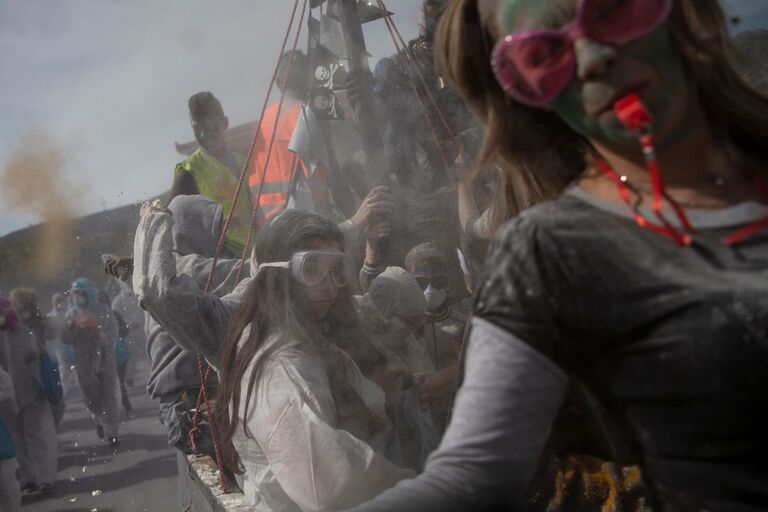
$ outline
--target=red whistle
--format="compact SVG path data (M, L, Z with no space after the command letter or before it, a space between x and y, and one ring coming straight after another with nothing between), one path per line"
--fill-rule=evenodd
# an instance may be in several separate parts
M642 101L636 93L630 93L616 102L614 105L614 110L619 120L627 130L635 132L643 130L649 130L653 121L653 117L642 102Z

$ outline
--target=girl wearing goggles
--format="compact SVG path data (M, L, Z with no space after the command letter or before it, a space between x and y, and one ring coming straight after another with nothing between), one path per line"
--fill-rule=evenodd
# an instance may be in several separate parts
M747 86L732 68L723 12L716 0L453 0L441 20L437 47L447 75L485 125L485 143L477 166L497 164L505 169L503 194L518 215L496 236L478 292L464 379L446 435L423 474L355 510L385 511L526 509L532 502L543 508L587 510L643 508L630 497L645 483L648 506L655 510L750 510L768 503L765 437L768 381L768 245L765 178L768 160L768 100ZM610 473L620 492L611 494L611 504L600 501L599 492L563 492L548 504L546 495L529 494L540 482L534 475L582 473L591 482L589 464L576 467L573 458L542 457L569 382L581 382L606 413L603 426L615 426L620 435L610 437L609 459L641 468ZM539 461L555 463L539 469Z
M223 344L217 414L228 419L224 427L224 446L231 440L237 451L226 456L228 466L243 476L243 491L252 503L266 506L271 510L339 510L370 498L413 472L398 467L370 447L385 431L384 390L389 380L384 355L369 340L359 324L349 287L350 274L341 231L331 222L306 211L291 210L273 217L257 236L254 256L259 268L245 293L244 301Z

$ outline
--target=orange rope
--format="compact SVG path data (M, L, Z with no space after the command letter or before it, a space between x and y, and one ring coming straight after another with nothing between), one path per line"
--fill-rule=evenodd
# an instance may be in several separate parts
M404 73L408 77L410 85L420 107L422 114L429 126L433 142L441 159L446 172L452 181L455 183L457 179L453 172L451 167L448 162L438 137L436 128L428 112L420 93L413 78L408 71L406 64L401 59L400 63ZM383 2L379 2L384 20L398 54L405 58L407 62L410 62L412 67L418 71L417 62L408 60L407 46L402 48L395 34L397 29L388 13L383 6ZM457 141L450 130L440 108L436 103L431 95L423 77L421 77L422 84L429 95L434 107L445 124L445 126L455 146L460 149Z
M290 17L288 26L283 41L280 56L274 70L260 116L254 130L254 134L234 192L233 202L224 224L218 241L211 268L205 287L206 293L211 288L217 262L223 248L226 233L231 223L255 147L256 139L260 130L277 74L284 49L294 23L299 0L295 0ZM215 417L211 409L206 387L211 368L199 353L197 357L198 369L201 379L201 388L197 398L195 414L193 418L193 426L189 433L193 451L196 451L195 434L199 430L197 426L202 403L204 402L210 421L212 441L216 457L219 481L224 493L228 492L226 481L224 474L220 447L217 440L215 424ZM303 4L306 8L306 0Z
M404 40L382 0L377 0L386 22L390 24L405 51L406 56L414 69L433 107L437 113L446 131L454 143L458 146L458 142L452 130L439 105L432 94L418 65L417 60Z
M265 160L260 179L260 182L252 214L249 232L241 259L241 264L236 277L236 283L238 281L247 256L248 248L251 242L255 225L258 217L259 208L267 171L270 161L273 147L278 127L286 92L286 86L288 82L295 52L297 47L302 28L308 2L308 0L304 0L298 28L293 43L288 62L287 70L282 83L279 87L281 90L281 94L273 128L269 143Z

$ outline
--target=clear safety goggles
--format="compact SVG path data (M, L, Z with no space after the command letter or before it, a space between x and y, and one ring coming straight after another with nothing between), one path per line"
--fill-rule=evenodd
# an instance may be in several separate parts
M301 283L306 286L314 286L320 284L328 275L336 286L340 288L350 284L352 273L351 261L345 253L338 251L302 251L294 254L289 261L259 263L259 270L266 267L290 269L293 276Z

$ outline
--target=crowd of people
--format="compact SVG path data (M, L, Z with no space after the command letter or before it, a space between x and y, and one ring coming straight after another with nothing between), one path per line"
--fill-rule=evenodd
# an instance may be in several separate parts
M21 496L29 495L49 495L53 492L58 466L58 443L57 434L67 403L80 396L93 419L97 436L112 447L118 447L120 422L131 415L132 409L125 381L132 383L133 375L128 373L129 363L140 356L143 339L143 315L130 288L126 286L113 298L93 281L82 277L76 280L66 292L53 294L51 312L43 314L36 291L30 288L17 288L11 291L8 298L0 297L0 426L0 466L0 510L19 510Z
M132 255L106 258L105 271L120 283L120 294L112 300L89 279L77 279L44 318L32 290L16 290L0 302L0 326L5 354L0 350L0 415L14 439L23 492L49 492L56 473L55 435L64 406L44 388L45 354L56 355L63 384L77 383L101 438L117 447L120 410L132 411L126 391L134 332L142 331L150 364L147 393L158 402L169 443L178 449L180 507L189 507L186 456L206 454L221 462L223 478L259 511L594 510L762 510L768 503L764 431L768 319L768 99L731 44L718 0L424 0L418 39L376 65L372 74L348 73L342 86L350 113L366 101L372 103L384 169L337 135L357 120L338 115L343 103L315 102L313 80L334 81L326 66L296 49L281 56L276 82L283 97L267 109L248 160L227 147L228 117L212 92L195 93L187 102L197 149L175 167L169 198L142 205ZM14 479L8 456L0 464L6 496Z

